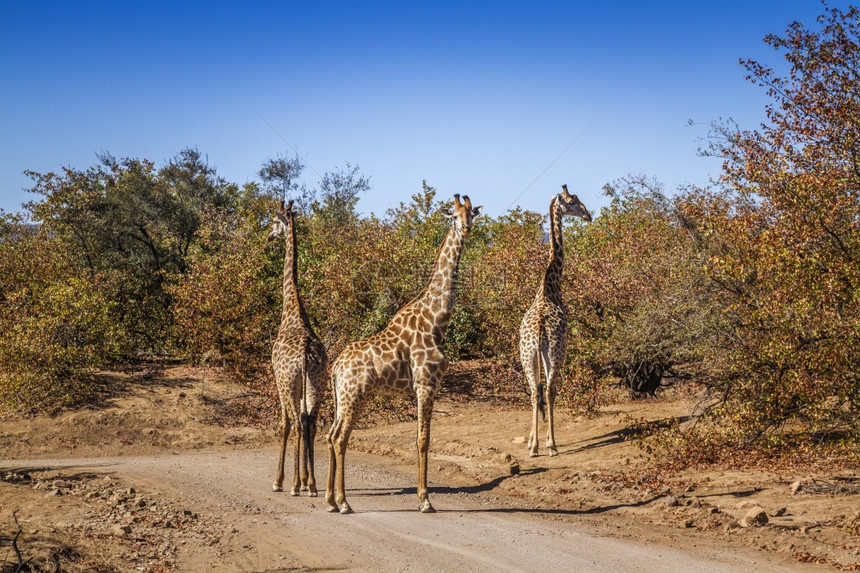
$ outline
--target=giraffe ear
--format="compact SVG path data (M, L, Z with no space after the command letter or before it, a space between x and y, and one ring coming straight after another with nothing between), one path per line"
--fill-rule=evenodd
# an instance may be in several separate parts
M451 210L446 208L443 208L440 210L442 214L448 218L453 218L456 216L455 215Z
M474 218L475 215L476 216L480 215L482 213L483 207L481 206L480 206L473 208L472 212Z
M276 214L277 218L285 225L289 225L289 221L283 212L279 212L277 213Z

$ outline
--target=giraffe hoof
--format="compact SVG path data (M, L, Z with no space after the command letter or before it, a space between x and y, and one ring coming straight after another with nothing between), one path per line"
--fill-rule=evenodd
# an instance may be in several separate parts
M275 484L272 485L272 490L275 492L279 492L283 491L283 487L279 485Z
M550 454L548 454L552 457L557 456L559 455L557 449L554 448L550 450Z
M316 491L309 491L308 493L308 497L318 497L318 492Z
M342 507L340 509L340 513L344 515L355 513L352 509L348 504L344 503Z
M421 513L436 513L436 511L428 501L423 504L419 507Z
M291 493L291 496L299 496L299 491L295 489L292 489L290 493Z
M538 455L539 455L537 451L533 451L529 453L530 457L538 457Z
M328 505L327 510L330 513L334 513L339 511L338 507L336 506L329 506Z

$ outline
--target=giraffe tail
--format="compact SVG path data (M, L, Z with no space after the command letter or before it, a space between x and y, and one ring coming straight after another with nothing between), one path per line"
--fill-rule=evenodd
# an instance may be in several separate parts
M302 438L305 444L305 456L307 456L307 449L311 441L311 435L310 429L311 425L310 420L310 415L306 412L302 412L300 417L301 417Z
M305 357L305 363L302 376L302 385L300 421L302 434L301 438L304 442L305 446L304 451L307 457L307 451L311 441L311 417L309 411L309 401L308 390L309 386L307 357Z
M538 404L538 408L541 414L543 422L546 422L546 405L544 389L545 389L545 383L539 383L536 390L537 394Z

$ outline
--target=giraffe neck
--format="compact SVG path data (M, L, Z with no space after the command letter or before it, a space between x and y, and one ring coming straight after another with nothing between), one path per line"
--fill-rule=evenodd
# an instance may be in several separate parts
M456 225L452 225L436 257L431 275L426 285L416 298L413 305L422 305L430 311L430 320L433 326L439 330L439 334L443 337L450 320L454 306L458 276L458 269L461 255L465 242L465 235Z
M286 235L283 286L283 303L281 321L281 326L297 326L302 325L307 326L309 323L300 299L297 282L297 257L295 225L293 220Z
M564 258L562 223L562 218L560 213L556 208L556 203L557 199L554 198L550 207L550 215L551 229L550 236L551 246L550 255L543 282L542 288L539 292L539 295L560 305L562 303L561 286Z

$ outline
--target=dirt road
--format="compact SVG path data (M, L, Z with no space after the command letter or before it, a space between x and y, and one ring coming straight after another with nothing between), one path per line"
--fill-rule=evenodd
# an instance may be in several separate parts
M175 551L175 565L179 571L283 571L306 570L391 571L796 571L807 568L802 564L773 561L758 553L735 549L723 551L711 545L696 553L661 547L643 545L597 535L586 523L577 523L576 511L535 510L512 499L466 487L431 487L431 498L439 513L428 515L418 513L413 475L387 457L349 453L347 472L348 495L356 514L346 516L326 513L323 498L296 497L270 491L275 459L269 450L82 459L2 461L0 467L3 472L47 472L70 480L85 479L98 484L108 476L111 483L149 498L149 506L172 506L197 520L194 527L165 530ZM59 500L55 519L92 521L93 511L75 510ZM324 488L325 460L317 461L317 475ZM91 496L90 505L105 496ZM130 524L136 520L126 512Z
M49 416L0 416L0 563L15 563L12 541L19 526L21 559L40 563L40 571L55 571L57 558L66 572L281 571L334 570L367 571L812 571L859 570L860 474L852 468L767 470L708 467L669 473L655 470L635 441L627 439L629 420L668 421L690 411L689 397L682 393L657 400L617 402L588 417L561 411L556 426L560 455L528 458L525 442L530 412L524 404L508 405L482 400L437 402L431 439L429 484L436 515L417 512L415 426L412 419L377 421L353 432L346 466L348 495L356 515L328 514L323 500L272 492L278 439L274 427L229 423L248 390L210 373L204 385L198 369L169 365L113 374L109 383L115 394L102 405ZM751 506L768 511L767 525L744 528L741 523ZM316 474L321 489L325 484L327 457L320 437L317 447ZM515 461L521 473L510 475Z

